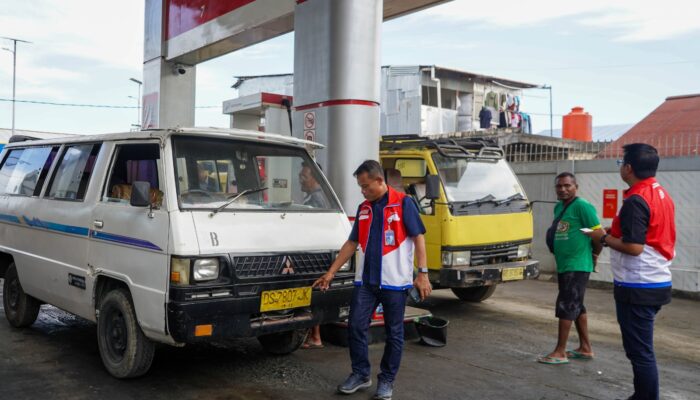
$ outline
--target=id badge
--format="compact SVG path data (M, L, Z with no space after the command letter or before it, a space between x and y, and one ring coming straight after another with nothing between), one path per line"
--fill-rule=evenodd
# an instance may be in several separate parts
M393 230L389 229L385 231L385 245L388 246L394 246L395 244L395 235Z

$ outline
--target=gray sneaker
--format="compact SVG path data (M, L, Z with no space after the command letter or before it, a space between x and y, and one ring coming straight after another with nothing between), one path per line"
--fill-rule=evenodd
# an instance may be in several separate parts
M373 399L378 400L391 400L393 391L393 383L388 381L378 380L377 390L373 398Z
M354 393L358 390L370 387L372 384L370 377L363 377L354 373L352 373L342 384L337 387L337 392L344 394L350 394Z

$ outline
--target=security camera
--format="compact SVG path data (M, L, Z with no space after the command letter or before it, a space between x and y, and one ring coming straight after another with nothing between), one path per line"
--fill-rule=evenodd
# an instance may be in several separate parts
M186 74L187 71L184 65L180 64L175 64L173 68L173 72L177 75L182 75Z

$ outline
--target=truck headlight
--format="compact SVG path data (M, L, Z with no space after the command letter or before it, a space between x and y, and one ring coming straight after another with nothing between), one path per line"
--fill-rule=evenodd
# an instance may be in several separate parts
M524 245L519 245L517 250L517 254L516 258L520 259L527 258L530 256L530 251L531 247L530 244L522 244Z
M195 281L207 281L217 279L219 275L219 260L215 258L208 258L206 259L198 259L194 261L193 268L193 277Z
M449 267L458 266L470 266L470 251L458 251L454 252L446 251L442 251L442 262L443 266Z

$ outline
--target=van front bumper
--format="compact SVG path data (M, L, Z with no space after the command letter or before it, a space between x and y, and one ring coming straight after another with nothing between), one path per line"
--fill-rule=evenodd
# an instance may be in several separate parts
M192 301L171 301L167 307L169 333L175 341L182 343L209 342L234 338L251 337L272 333L309 328L316 325L334 322L345 318L349 308L353 285L332 288L324 292L313 290L310 306L281 311L260 313L260 295L254 296ZM211 335L203 336L195 336L196 325L212 325Z
M526 279L536 279L539 275L539 262L535 260L529 260L525 261L511 262L498 264L486 265L473 267L471 266L446 268L441 268L439 283L441 287L451 288L470 287L492 285L508 281L514 281ZM522 269L522 278L514 278L508 276L508 272L519 272L518 269Z

